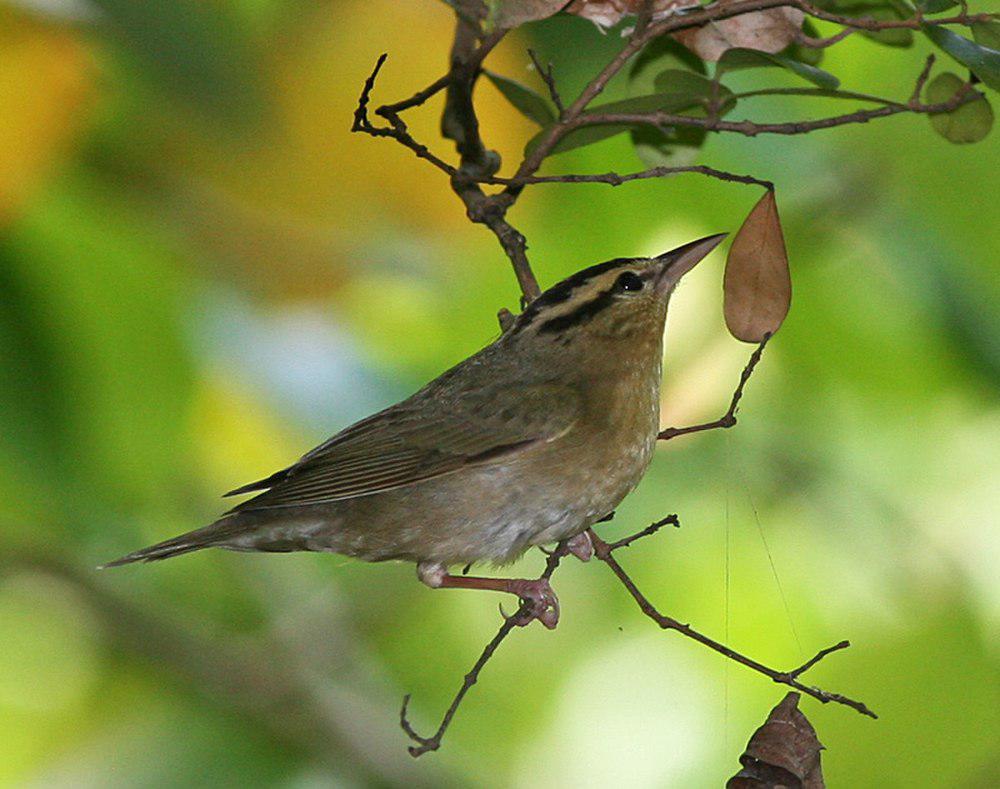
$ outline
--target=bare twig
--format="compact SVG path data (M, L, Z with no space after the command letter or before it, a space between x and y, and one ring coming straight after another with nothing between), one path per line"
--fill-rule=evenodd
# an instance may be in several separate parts
M795 42L808 48L815 49L823 49L835 45L859 30L853 28L845 28L834 35L827 37L812 37L800 30L795 31Z
M559 118L563 116L565 109L555 81L552 64L543 65L534 50L529 48L527 52L536 70L545 84L551 100L556 108Z
M731 428L737 423L736 413L744 392L745 387L760 360L765 347L771 336L769 333L758 345L750 357L741 374L727 411L718 419L705 423L681 428L671 427L665 429L658 434L658 440L668 440L678 436L718 428Z
M909 101L908 106L912 109L921 105L920 98L921 94L930 74L936 59L934 54L929 54L926 60L924 67L919 75Z
M588 530L597 558L608 566L636 602L643 613L663 629L676 631L700 643L730 659L772 679L776 683L785 684L824 703L834 702L850 707L860 713L873 718L878 716L862 702L834 693L800 683L796 678L830 653L846 647L848 642L841 642L833 647L822 650L809 661L793 671L787 672L778 671L742 654L677 620L658 611L639 589L631 578L613 556L614 548L599 537L592 530Z
M636 533L611 543L607 543L608 549L612 551L630 546L633 542L656 533L663 527L667 525L671 525L676 528L680 527L679 515L671 514L651 524L642 530Z
M451 702L434 734L429 737L425 737L416 732L408 718L409 693L404 698L400 713L400 726L416 744L407 749L414 758L438 749L444 736L465 696L477 681L482 670L500 645L517 625L516 622L524 615L528 613L531 603L525 601L514 615L505 618L497 633L486 646L468 673L464 676L462 684ZM547 557L545 568L539 579L550 579L564 557L569 553L566 541L562 541Z
M528 176L521 178L492 177L480 179L479 183L523 186L535 184L574 183L599 183L618 186L631 181L665 177L673 174L692 173L700 174L720 180L730 182L757 185L770 190L774 188L774 183L748 175L740 175L704 165L690 165L673 167L659 166L635 173L618 174L613 172L596 174L565 174L542 176Z

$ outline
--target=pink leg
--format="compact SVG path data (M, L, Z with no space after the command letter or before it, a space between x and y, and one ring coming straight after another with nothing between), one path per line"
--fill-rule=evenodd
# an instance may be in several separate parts
M504 592L517 595L523 605L528 603L528 607L523 613L516 615L515 625L524 626L536 619L549 629L555 629L559 618L559 602L547 579L502 579L449 575L444 566L438 563L424 562L417 565L417 574L421 581L432 588L454 588L477 589Z

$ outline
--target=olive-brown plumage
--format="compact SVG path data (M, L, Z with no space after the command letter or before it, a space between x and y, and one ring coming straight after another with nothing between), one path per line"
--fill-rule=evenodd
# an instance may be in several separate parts
M652 259L618 259L585 269L547 290L493 343L438 377L411 397L343 430L284 470L228 494L262 491L208 526L124 556L106 566L160 559L207 547L246 551L329 551L373 561L397 559L417 562L420 578L432 586L461 586L509 591L539 604L531 616L553 627L559 610L547 583L449 576L447 566L485 561L504 565L532 546L575 537L613 509L637 485L651 460L657 435L663 334L668 299L679 278L722 241L718 234Z

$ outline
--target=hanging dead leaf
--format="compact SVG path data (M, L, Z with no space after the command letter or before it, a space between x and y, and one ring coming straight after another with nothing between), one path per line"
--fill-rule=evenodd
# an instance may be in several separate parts
M729 332L739 340L756 343L777 331L788 312L791 298L791 285L787 254L773 190L768 190L749 214L735 237L729 252L724 277L724 315Z
M773 708L762 726L755 731L740 759L743 769L726 783L726 789L824 789L825 785L820 764L820 753L823 748L806 716L796 707L801 694L790 691L779 704Z
M724 52L732 48L749 48L773 54L779 53L794 41L804 21L804 14L801 10L784 7L746 13L699 27L680 31L674 35L677 40L704 60L717 62ZM737 0L717 0L717 6L730 5Z

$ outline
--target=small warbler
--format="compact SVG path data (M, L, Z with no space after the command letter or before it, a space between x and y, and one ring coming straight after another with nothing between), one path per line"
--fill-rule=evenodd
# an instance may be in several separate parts
M448 567L486 561L500 565L514 561L530 547L567 539L572 552L586 560L593 552L585 530L612 510L641 481L653 454L658 428L664 325L669 298L679 279L723 240L724 233L696 241L654 258L616 259L587 268L554 285L530 303L498 340L446 372L407 399L343 430L284 469L225 495L264 491L232 509L212 524L124 556L103 566L162 559L209 547L243 551L330 551L370 561L401 560L416 562L418 578L430 587L488 589L516 594L524 603L518 625L537 619L551 629L558 622L558 601L547 580L488 578L449 574Z

